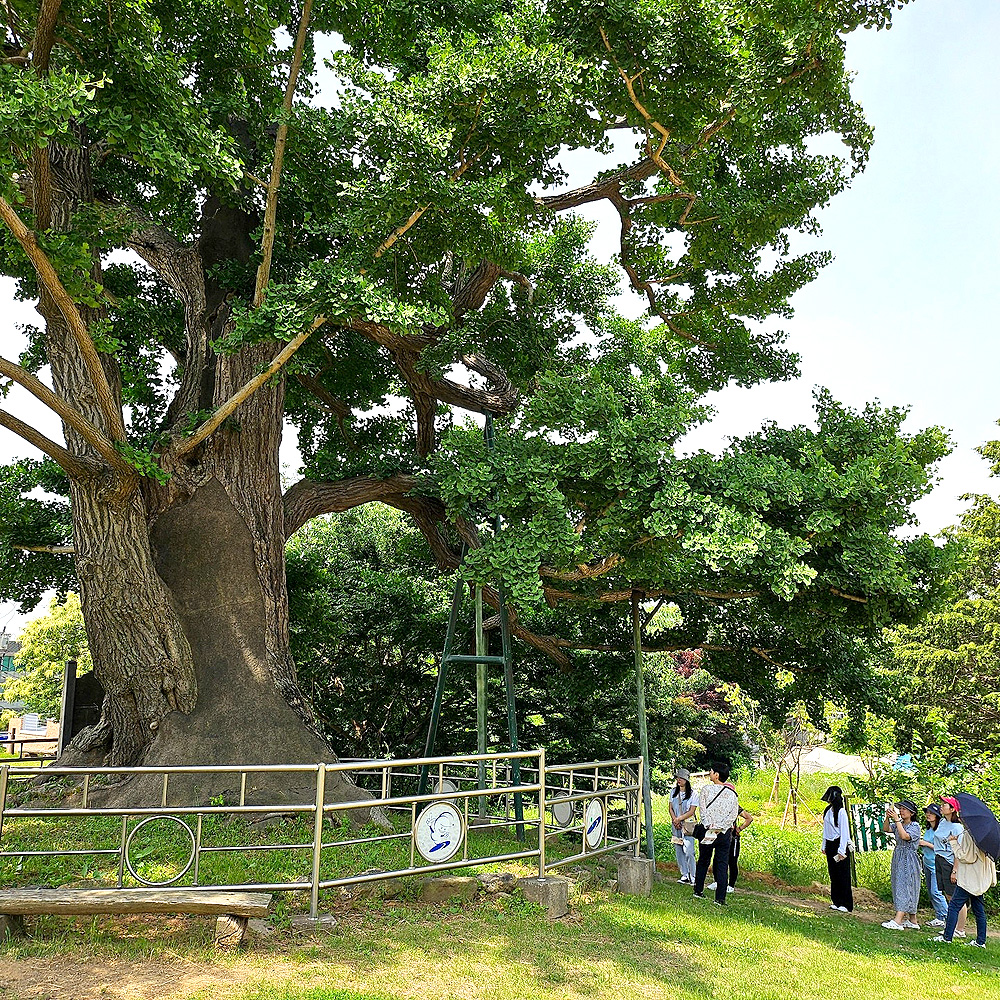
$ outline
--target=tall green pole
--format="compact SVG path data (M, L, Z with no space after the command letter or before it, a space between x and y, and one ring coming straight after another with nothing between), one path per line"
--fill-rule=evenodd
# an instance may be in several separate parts
M478 754L487 754L487 664L480 660L476 665L477 744ZM476 654L481 656L486 654L486 648L483 621L483 597L481 584L475 587L475 632ZM477 767L478 787L481 791L486 788L486 760L480 760ZM486 796L479 796L477 812L481 820L486 818Z
M432 757L440 718L449 662L457 626L459 612L462 604L464 584L458 577L454 585L451 609L443 653L441 658L425 745L424 757ZM426 795L428 786L428 764L421 765L418 787L418 795Z
M644 764L642 771L642 792L646 846L645 853L647 858L655 860L652 813L650 774L651 768L648 739L643 670L641 610L641 592L632 590L632 609L637 710L639 728L641 753Z

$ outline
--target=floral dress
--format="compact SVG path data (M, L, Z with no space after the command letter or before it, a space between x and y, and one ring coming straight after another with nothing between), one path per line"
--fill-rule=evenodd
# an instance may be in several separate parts
M904 840L897 836L891 860L891 883L893 903L897 911L914 915L918 909L921 884L921 863L918 845L920 837L920 828L916 822L912 821L903 827L910 839Z

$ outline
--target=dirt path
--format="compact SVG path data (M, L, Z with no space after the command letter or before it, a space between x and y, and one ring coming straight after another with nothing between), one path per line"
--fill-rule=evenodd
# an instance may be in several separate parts
M142 960L79 958L64 956L50 958L0 959L0 992L14 1000L153 1000L177 1000L190 997L200 991L210 995L220 992L220 986L238 986L251 978L248 971L211 963L197 964L176 956L166 955L159 958Z

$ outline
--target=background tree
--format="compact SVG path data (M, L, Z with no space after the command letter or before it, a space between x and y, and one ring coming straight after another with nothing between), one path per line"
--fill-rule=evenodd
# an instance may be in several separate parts
M450 607L451 576L435 568L425 540L406 515L378 504L316 520L291 539L287 555L292 647L302 686L326 735L348 756L421 755ZM516 665L519 728L526 746L544 746L553 761L624 758L639 753L630 631L605 611L610 639L618 625L617 649L577 656L571 670L554 670L549 656L524 644L519 647ZM700 652L650 654L646 661L647 709L657 784L666 786L676 763L699 768L720 757L741 762L748 758L744 739L731 718L717 680L704 668ZM455 670L446 689L438 750L450 753L476 752L475 677L473 670ZM501 677L490 677L491 718L490 745L501 748L507 743ZM565 612L542 606L527 611L523 625L541 634L568 630ZM498 642L496 616L486 631ZM472 645L471 629L459 641Z
M3 685L4 700L24 703L30 711L38 713L41 718L60 719L62 688L66 660L77 659L79 673L87 673L92 667L79 597L70 591L61 601L58 597L52 599L48 614L35 619L26 625L20 636L20 649L14 657L19 676L8 678Z
M937 609L912 626L901 626L892 633L892 675L900 685L899 745L921 757L929 753L955 766L995 758L1000 752L1000 506L992 496L968 496L971 503L958 525L944 532L961 555ZM992 474L1000 474L1000 442L993 441L978 450L993 463Z
M865 690L863 651L887 623L919 614L935 581L938 555L930 540L896 537L947 444L939 431L902 435L900 410L851 413L820 396L817 429L768 427L723 455L677 457L674 444L709 412L699 398L706 390L792 376L796 363L771 322L826 260L823 253L791 254L791 234L817 232L816 213L865 163L872 135L849 91L843 33L888 22L897 0L723 0L605 3L338 4L144 0L111 10L95 0L10 0L0 65L0 214L5 226L0 265L43 316L21 361L0 359L0 370L62 418L64 444L0 409L0 424L49 456L43 467L17 466L6 478L29 508L32 478L65 482L71 509L37 506L4 524L4 549L39 557L10 564L4 594L20 594L24 573L53 578L59 552L71 544L91 651L107 697L101 723L76 737L66 760L151 763L314 760L331 752L310 728L289 648L284 540L314 516L380 500L413 515L442 567L457 566L462 538L492 603L503 580L517 603L627 600L634 589L676 601L684 626L664 647L711 650L718 673L768 693L776 670L799 678L782 696L818 704L833 689ZM574 211L600 201L619 216L621 245L614 267L595 261L587 250L591 229ZM298 426L303 479L282 493L277 453L286 416ZM477 431L452 422L460 409L501 417L498 453L487 460ZM560 159L565 149L589 149L605 160L589 183L570 188ZM541 635L516 624L516 634L565 668L580 636ZM625 322L610 305L620 274L648 307L642 320ZM813 138L839 136L844 155L817 153ZM332 74L325 95L316 90L321 46ZM494 514L507 520L496 538L485 528Z

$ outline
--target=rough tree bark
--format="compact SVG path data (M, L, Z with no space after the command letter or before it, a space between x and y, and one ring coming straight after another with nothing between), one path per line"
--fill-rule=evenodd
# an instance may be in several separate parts
M285 523L279 469L284 393L280 380L257 391L230 421L188 455L173 459L169 445L162 456L171 476L165 485L108 465L81 434L64 422L68 450L93 472L70 480L76 567L84 617L97 675L106 692L101 721L75 738L59 763L128 765L269 764L333 761L337 756L319 734L298 689L288 641L288 609L284 568ZM187 353L184 377L168 419L181 420L192 409L216 409L274 356L275 343L256 344L230 356L215 355L207 345L229 322L228 293L205 276L212 264L228 257L248 259L253 249L248 233L256 221L209 198L200 247L169 247L138 227L135 248L168 279L185 304ZM79 344L51 295L43 290L40 301L55 392L111 438L115 422L100 405ZM52 173L59 180L47 197L52 230L68 231L75 209L94 200L85 136L79 149L51 146ZM311 779L297 783L281 780L250 779L249 800L310 801ZM239 777L173 781L170 799L206 799L239 789ZM160 782L146 777L99 794L106 801L159 801ZM329 799L352 799L363 795L347 778L331 775L327 783ZM120 408L120 376L114 361L102 355L106 376ZM89 326L99 315L84 311Z

